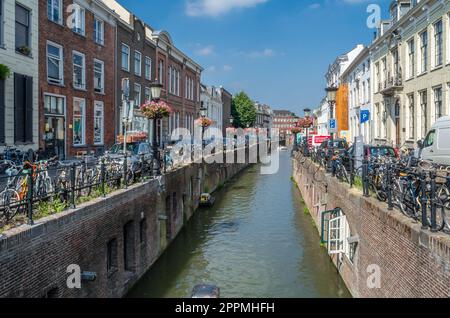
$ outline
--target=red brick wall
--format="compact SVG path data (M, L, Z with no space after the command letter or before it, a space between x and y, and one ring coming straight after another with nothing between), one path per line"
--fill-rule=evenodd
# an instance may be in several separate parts
M422 230L420 224L411 220L397 211L388 211L386 205L373 198L364 198L358 189L349 189L349 186L341 183L320 171L316 173L317 167L309 161L301 164L294 159L294 177L315 222L320 230L321 212L339 207L346 216L353 236L358 235L360 239L353 265L345 255L342 262L338 262L335 256L333 260L351 293L357 297L450 297L450 237L446 234L433 234L427 230ZM370 275L367 271L370 265L379 265L381 272L381 289L370 289L366 283Z
M40 147L44 147L43 140L45 118L44 113L44 94L48 93L66 96L66 152L69 157L74 156L79 151L94 150L93 138L94 116L94 101L102 101L104 105L104 146L109 146L113 144L115 137L115 96L115 53L116 29L105 21L105 46L97 45L93 39L93 24L94 14L86 9L85 24L86 28L85 37L76 34L66 26L59 25L48 20L47 15L47 1L39 1L39 8L39 125ZM64 54L64 87L53 85L47 83L47 61L46 46L48 40L63 46ZM73 147L73 136L71 128L73 117L73 97L85 98L86 104L86 147L77 148ZM73 90L73 71L72 50L85 54L87 91ZM95 94L94 87L93 58L103 60L105 67L105 94ZM63 22L67 22L68 16L66 7L74 2L67 0L63 0Z

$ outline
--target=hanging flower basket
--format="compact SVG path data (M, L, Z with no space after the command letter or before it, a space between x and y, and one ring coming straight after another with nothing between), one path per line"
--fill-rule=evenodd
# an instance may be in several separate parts
M161 119L169 117L172 113L173 112L171 108L166 102L162 101L154 102L156 101L151 101L144 104L140 107L141 111L146 118L151 119Z
M311 118L301 118L298 123L298 126L302 128L311 128L312 125L313 127L313 119Z
M298 134L302 132L302 128L298 127L295 127L291 129L292 134L294 134L294 135Z
M200 118L196 120L195 123L197 126L204 127L206 128L211 126L213 123L213 121L211 119L207 118Z

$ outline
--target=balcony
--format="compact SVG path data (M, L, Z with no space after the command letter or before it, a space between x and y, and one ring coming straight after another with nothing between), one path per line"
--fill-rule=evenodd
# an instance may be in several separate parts
M401 74L397 74L393 76L389 76L387 80L386 80L382 83L379 84L379 91L382 95L387 96L394 96L397 91L401 91L403 88L403 82Z

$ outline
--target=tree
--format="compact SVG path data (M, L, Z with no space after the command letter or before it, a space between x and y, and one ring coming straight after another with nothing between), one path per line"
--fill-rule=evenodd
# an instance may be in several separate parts
M232 115L235 119L234 126L239 128L245 128L254 126L256 119L256 115L257 117L255 106L254 108L254 103L245 92L242 91L233 97L232 106Z

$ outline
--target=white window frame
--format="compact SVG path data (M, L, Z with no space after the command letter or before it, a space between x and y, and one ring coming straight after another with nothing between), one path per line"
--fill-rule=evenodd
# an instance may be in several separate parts
M104 94L105 90L105 68L104 63L102 60L94 59L94 65L93 63L94 71L94 91L97 93ZM96 67L95 64L97 63L102 65L101 76L101 82L100 84L101 86L99 91L97 87L96 86L96 79L95 75L96 71Z
M144 102L148 102L151 101L151 89L149 87L145 87L144 92Z
M50 4L52 15L53 16L49 16L49 4L47 0L47 16L48 20L61 25L62 23L63 14L62 11L62 0L50 0L51 4ZM58 9L59 19L57 20L54 19L53 14L53 13L55 9ZM55 4L57 3L58 4L58 8L55 8Z
M142 98L142 88L140 84L136 83L135 83L133 87L133 93L135 104L135 108L139 108L141 106ZM135 99L137 98L136 93L138 90L139 92L139 100ZM139 88L139 90L136 89Z
M131 54L130 46L124 43L122 43L121 48L121 66L122 70L129 72L130 70L130 52ZM126 48L128 52L127 55L127 65L125 66L123 65L124 53L124 48Z
M328 235L328 253L331 255L346 253L347 239L347 222L345 214L340 216L329 220ZM335 244L333 249L332 243Z
M75 138L74 140L75 135L72 130L72 142L74 147L81 147L86 145L86 100L82 98L77 98L76 96L73 100L72 115L73 115L72 124L74 128L75 126L75 118L76 118L74 114L75 107L74 106L76 101L78 101L82 102L82 115L81 119L82 137L81 143L77 144L75 142Z
M158 62L158 79L159 83L164 85L164 68L165 70L164 64L164 60L160 59Z
M140 76L142 75L142 55L140 51L135 50L134 55L134 71L135 75Z
M85 54L82 53L74 50L72 54L73 77L73 86L75 89L82 90L86 90L86 58ZM75 82L76 76L75 71L75 67L82 67L81 78L82 76L81 81L82 81L81 85L78 85L76 81ZM82 57L82 61L83 61L82 65L76 65L75 62L75 55Z
M83 7L76 3L74 3L72 8L72 16L73 14L72 23L72 31L77 34L84 36L85 36L86 31L85 22L86 11Z
M152 77L152 59L150 57L146 56L145 59L145 79L151 81Z
M416 52L415 47L416 43L415 42L415 38L413 37L407 42L408 58L408 66L407 70L408 74L408 78L412 78L415 76L416 70Z
M46 53L47 59L46 57L47 69L47 82L52 84L59 85L64 85L64 56L63 47L60 45L56 43L49 41L47 41L46 46ZM50 79L49 76L49 59L51 59L59 61L59 80ZM49 45L59 49L60 55L58 56L53 55L49 55L48 47Z
M447 18L447 27L446 31L447 37L446 42L447 44L446 49L446 64L450 64L450 13L448 13Z
M94 16L94 40L97 44L104 45L104 35L105 25L104 21L96 16ZM99 28L100 26L100 30Z
M94 145L103 145L104 143L104 103L101 101L94 101L94 134L93 139ZM101 119L100 123L101 135L100 133L101 140L98 142L95 141L95 127L97 119ZM101 116L97 116L97 110L100 110L101 112Z
M433 24L433 28L434 54L434 68L439 67L443 65L444 63L444 23L443 19L440 19ZM438 51L437 34L437 26L440 23L441 28L440 37L441 44ZM438 60L438 59L440 56L440 64Z
M429 40L429 35L428 30L425 30L419 34L419 39L420 39L419 43L420 49L420 62L421 74L426 73L428 70L428 66L429 58L428 60ZM424 43L423 38L424 33L425 35L426 33L426 43ZM425 51L423 50L425 47Z
M437 121L440 117L445 116L445 109L443 97L444 93L444 88L441 86L435 86L437 87L433 87L434 114L434 118L433 122ZM438 116L438 102L440 102L440 106L441 116ZM439 94L440 98L438 101L437 96L437 92L441 93Z

